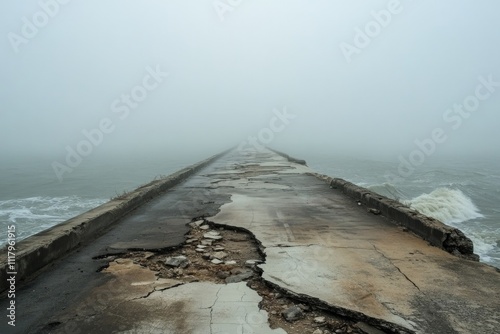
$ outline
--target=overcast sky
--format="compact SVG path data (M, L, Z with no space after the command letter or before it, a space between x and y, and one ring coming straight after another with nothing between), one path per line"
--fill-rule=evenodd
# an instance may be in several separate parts
M208 155L242 142L251 136L272 147L284 148L289 152L318 149L339 152L367 153L396 158L417 148L414 140L446 140L436 143L436 150L443 154L497 154L500 141L500 84L500 48L500 2L496 0L473 1L435 0L368 1L364 0L240 0L154 0L74 0L10 1L0 3L1 66L0 73L0 154L5 157L14 152L64 158L69 147L76 150L85 137L83 131L93 134L92 152L168 151L177 148L196 151L206 150ZM446 110L467 102L470 111ZM101 136L91 129L100 128ZM83 143L80 150L90 150Z

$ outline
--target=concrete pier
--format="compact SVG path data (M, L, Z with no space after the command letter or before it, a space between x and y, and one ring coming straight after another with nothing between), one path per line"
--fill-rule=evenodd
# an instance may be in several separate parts
M165 186L150 200L111 219L108 225L92 230L94 212L73 226L85 225L88 231L80 243L77 234L66 254L55 256L41 268L30 271L16 291L16 327L8 326L6 316L0 324L0 333L228 333L497 333L500 326L500 273L497 269L474 260L471 243L461 232L415 212L399 204L343 181L318 175L301 161L268 150L261 152L235 150L205 162L180 179ZM58 228L28 239L20 245L36 255L42 248L49 255L63 234ZM4 290L0 306L6 314L9 300ZM26 258L24 266L36 265Z

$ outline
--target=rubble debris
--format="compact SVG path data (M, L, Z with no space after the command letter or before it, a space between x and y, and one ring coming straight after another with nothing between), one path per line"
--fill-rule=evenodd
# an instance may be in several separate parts
M231 276L226 278L225 281L225 282L229 284L232 283L238 283L242 281L246 280L250 278L254 275L254 272L250 270L247 270L242 272Z
M296 296L277 286L270 284L263 279L258 264L264 263L265 258L259 244L251 234L240 230L220 229L207 232L197 227L193 227L185 237L192 242L187 242L179 249L171 250L166 260L164 254L145 252L132 252L122 255L118 258L112 257L116 262L133 260L133 262L157 272L159 285L157 289L169 288L184 284L207 281L219 284L231 284L246 281L248 286L257 292L262 298L259 307L267 312L270 328L282 328L289 334L319 333L326 334L350 333L354 334L379 333L397 333L397 331L382 331L376 332L378 329L356 319L349 319L327 310L324 305L319 306L308 300L298 300ZM219 239L205 238L205 234ZM373 332L367 331L368 327Z
M203 224L204 224L204 220L198 220L192 223L199 227L200 226Z
M304 317L304 314L301 308L295 305L288 308L282 312L282 316L289 322L293 322L300 319Z
M246 266L251 267L252 267L258 264L262 263L262 261L260 260L247 260L245 263Z
M209 239L218 240L222 239L222 236L220 236L220 233L215 231L211 231L209 232L204 234L203 236L205 239Z
M380 215L381 213L381 211L377 209L371 208L368 210L368 212L373 214L376 215Z
M214 252L212 255L213 257L217 259L222 260L228 256L228 254L224 252Z
M324 324L326 322L326 318L324 316L322 317L316 317L314 318L314 322L317 324Z
M189 261L186 256L181 256L183 255L179 256L173 257L168 257L165 262L166 265L172 267L180 268L182 269L186 268L189 264Z

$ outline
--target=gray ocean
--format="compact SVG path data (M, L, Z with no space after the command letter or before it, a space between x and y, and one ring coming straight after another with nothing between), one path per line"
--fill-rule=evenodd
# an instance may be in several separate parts
M409 176L396 180L385 178L389 173L397 173L398 161L380 161L339 156L325 153L306 153L298 156L305 159L310 167L320 173L345 179L391 198L396 199L427 215L431 216L460 229L473 240L476 253L481 256L481 261L500 268L500 207L498 203L500 196L500 162L493 159L489 161L454 160L424 163ZM93 208L126 191L132 190L158 177L169 174L208 157L204 155L181 156L169 154L158 154L144 157L103 157L85 161L61 182L56 177L48 161L37 159L14 159L0 161L0 230L7 231L7 225L16 224L18 241ZM0 244L5 244L5 240L0 240Z

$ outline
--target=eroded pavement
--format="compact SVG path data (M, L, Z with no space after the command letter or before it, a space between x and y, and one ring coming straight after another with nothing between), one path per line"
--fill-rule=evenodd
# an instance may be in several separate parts
M290 162L273 152L235 151L226 155L184 183L175 187L127 217L108 233L58 262L21 290L18 299L24 320L19 320L19 333L227 333L412 333L497 333L500 326L500 272L490 266L458 258L427 243L381 216L377 216L314 176L308 167ZM299 305L304 312L301 320L290 322L283 320L282 311ZM165 259L184 256L190 263L183 268L165 267ZM227 278L244 275L242 281ZM252 237L237 237L235 233Z
M213 181L232 188L231 202L223 205L217 215L212 218L215 223L237 226L251 231L265 248L266 262L260 265L265 280L297 294L320 300L329 305L343 309L348 313L352 311L390 322L419 333L497 333L500 326L500 274L495 268L482 264L457 258L440 249L430 246L424 241L391 223L383 217L372 214L352 200L308 174L310 170L304 166L292 164L273 154L259 154L254 161L248 161L245 165L235 161L236 172L232 174L225 172L218 175L223 181Z

